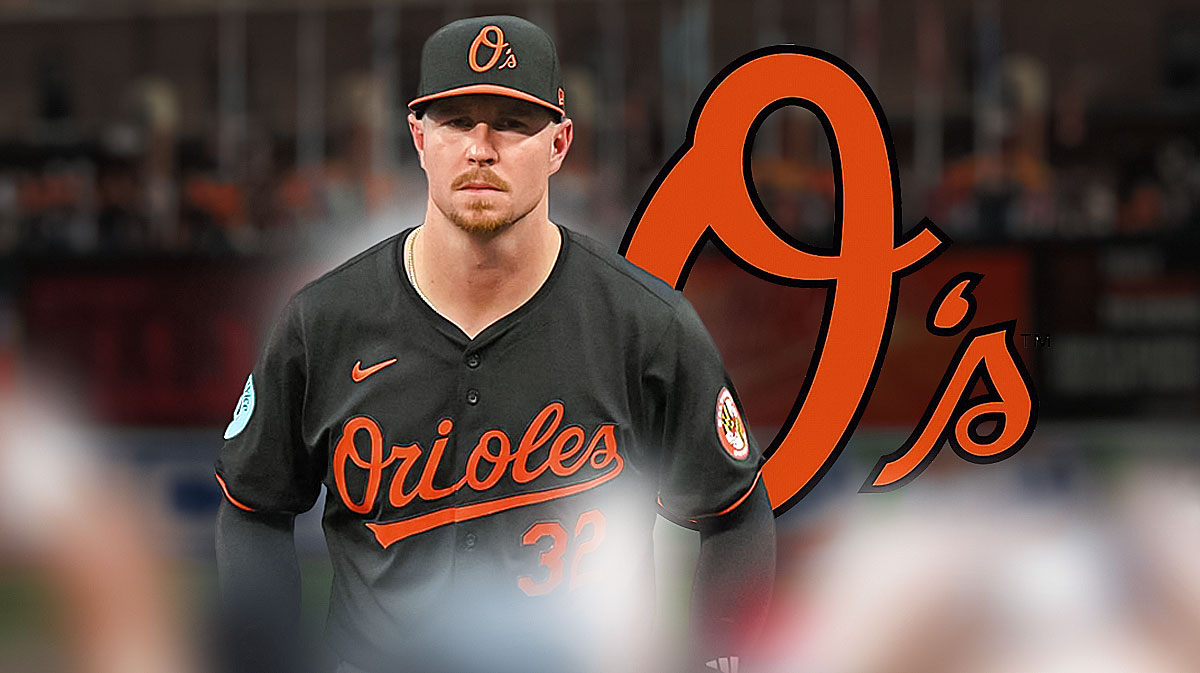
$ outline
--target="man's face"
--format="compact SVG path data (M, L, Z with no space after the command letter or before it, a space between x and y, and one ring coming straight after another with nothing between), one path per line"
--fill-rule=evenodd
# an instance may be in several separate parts
M470 233L491 233L500 231L527 215L546 199L549 176L558 170L571 143L572 129L570 119L554 124L551 112L537 105L506 97L486 95L468 95L451 97L431 102L421 119L409 115L410 130L428 181L429 194L433 205L458 227Z

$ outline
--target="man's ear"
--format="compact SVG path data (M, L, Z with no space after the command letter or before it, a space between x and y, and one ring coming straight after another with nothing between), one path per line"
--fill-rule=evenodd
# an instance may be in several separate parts
M411 111L407 118L411 136L413 140L414 146L419 158L421 167L425 169L424 159L425 137L422 122Z
M571 119L564 117L563 121L557 124L552 141L551 148L551 154L550 175L552 175L560 169L563 161L573 141L573 123Z

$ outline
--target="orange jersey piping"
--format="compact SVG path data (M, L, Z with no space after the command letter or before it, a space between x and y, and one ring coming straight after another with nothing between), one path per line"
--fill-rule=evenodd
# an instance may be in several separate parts
M714 513L702 515L695 518L689 518L688 521L694 523L699 519L703 519L723 516L733 511L745 501L754 490L761 479L761 470L757 473L754 481L749 489L733 503L723 510ZM657 501L658 506L664 510L667 510L662 501L660 496Z
M219 474L214 474L227 500L235 506L245 511L251 512L255 512L255 509L244 504L239 501L231 495L227 487L226 483Z

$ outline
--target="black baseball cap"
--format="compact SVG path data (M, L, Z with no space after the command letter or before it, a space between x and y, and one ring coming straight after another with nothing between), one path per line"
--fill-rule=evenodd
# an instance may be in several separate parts
M489 94L511 97L545 107L560 117L565 116L565 100L561 69L554 43L546 32L531 22L515 16L484 16L455 21L441 28L428 38L423 47L418 94L407 106L419 116L428 102L451 96L474 94Z

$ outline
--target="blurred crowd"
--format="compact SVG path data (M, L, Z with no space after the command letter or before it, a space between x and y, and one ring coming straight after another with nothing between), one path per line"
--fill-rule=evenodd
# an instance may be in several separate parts
M379 172L363 166L355 150L316 165L298 166L289 156L290 146L267 139L251 149L250 170L240 177L223 176L205 142L176 142L172 139L138 137L137 130L125 128L124 147L104 142L82 143L69 146L28 144L5 154L0 174L0 254L54 254L89 255L174 253L235 254L290 251L325 224L361 221L393 202L402 188L399 171Z
M245 111L229 150L226 123L183 132L177 83L157 76L115 86L124 98L117 119L84 119L76 112L70 88L54 76L35 77L41 117L31 135L0 138L0 255L169 253L235 254L284 252L355 226L386 209L421 207L423 180L407 138L403 92L394 92L368 72L341 74L337 89L354 92L336 104L345 109L313 138L274 128ZM933 133L942 152L931 168L914 166L912 145L931 140L904 112L891 110L893 136L906 141L898 149L907 220L928 216L956 240L991 243L1148 235L1200 226L1200 128L1182 122L1155 127L1142 120L1124 120L1091 103L1079 86L1053 92L1041 63L1026 56L1007 58L998 73L1002 84L989 112L992 125L945 116ZM588 70L574 70L572 115L579 121L576 147L554 190L558 216L569 223L605 214L602 237L615 240L662 162L673 151L655 99L634 88L617 102L597 102L600 83ZM786 230L820 244L832 221L836 190L828 141L815 117L795 108L771 116L754 144L754 182L775 220ZM617 155L603 145L612 143L614 128L622 147ZM621 113L616 128L603 117L614 108Z
M210 150L212 141L177 141L143 129L117 128L108 140L63 145L12 140L0 155L0 255L45 254L96 255L151 252L233 254L286 252L317 236L357 225L373 215L420 196L423 178L414 165L375 168L367 129L349 129L326 161L298 166L291 140L263 136L250 143L248 169L242 177L223 176ZM1194 138L1179 135L1144 149L1134 162L1053 162L1019 133L1004 137L997 153L953 156L927 192L906 195L906 201L926 205L923 213L958 240L990 243L1146 235L1200 226L1200 152ZM781 227L810 239L821 235L832 219L835 187L829 159L811 149L820 139L817 124L792 121L804 139L775 156L755 157L755 183ZM582 210L566 216L578 218L598 199L617 197L607 210L628 214L650 175L630 176L621 191L592 194L595 178L587 169L576 171L555 196Z

